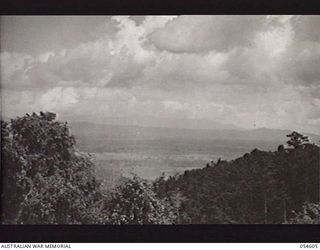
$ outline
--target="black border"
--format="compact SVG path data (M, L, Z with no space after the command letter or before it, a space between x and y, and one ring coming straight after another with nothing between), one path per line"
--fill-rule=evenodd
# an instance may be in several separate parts
M147 15L169 15L173 14L177 15L184 14L310 14L320 14L320 1L316 0L0 0L0 13L4 15L85 15Z
M0 226L0 242L41 242L45 243L56 242L62 242L91 243L95 242L100 243L108 243L112 242L117 243L177 243L181 242L194 243L218 242L225 243L249 243L253 242L258 243L320 243L320 234L319 225L186 225L172 226L168 225L136 226L44 226L24 226Z
M107 242L208 242L243 243L252 242L293 243L298 242L303 243L320 242L320 225L191 225L155 226L96 226L92 225L80 226L52 226L0 225L0 242L76 242L80 243ZM7 15L124 15L128 14L132 15L209 14L320 14L320 0L210 0L94 0L0 0L0 15Z

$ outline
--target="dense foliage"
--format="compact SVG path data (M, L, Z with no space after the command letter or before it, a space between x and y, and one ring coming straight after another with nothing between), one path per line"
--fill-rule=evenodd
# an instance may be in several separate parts
M304 203L302 207L302 211L299 211L297 214L296 212L294 217L290 219L289 223L292 224L319 224L320 222L320 203L316 204L312 203Z
M319 203L319 147L308 142L307 138L294 131L289 137L288 145L293 146L285 149L284 146L279 146L278 152L266 152L256 149L233 161L220 161L203 169L198 169L184 172L184 174L161 182L157 190L160 196L167 197L179 192L186 198L181 204L178 221L180 223L287 223L290 219L291 223L298 222L306 203Z
M69 132L67 124L55 120L56 114L39 112L13 119L9 122L1 121L1 173L2 177L1 208L1 222L5 224L109 224L154 224L245 223L319 223L319 147L309 142L307 137L295 132L288 136L287 148L281 145L276 152L267 152L256 149L233 161L225 161L220 159L204 168L184 172L184 174L167 178L163 175L153 182L146 181L136 176L132 178L124 178L118 186L111 192L104 191L101 184L96 178L95 167L89 155L78 151L75 145L75 139Z
M75 147L75 140L70 134L66 123L55 121L55 113L35 113L14 119L9 122L1 122L1 129L2 141L1 148L2 156L1 161L3 181L2 186L2 222L6 224L62 224L95 223L99 222L97 217L102 195L99 191L99 184L95 178L93 165L88 155L78 152Z
M34 113L31 115L27 114L23 117L19 117L8 122L1 121L1 134L2 138L1 149L2 154L1 161L2 188L1 197L1 223L6 224L90 224L96 223L103 224L111 223L116 224L169 224L174 223L176 216L174 207L164 199L160 199L153 190L152 183L135 176L131 179L125 177L119 186L111 193L106 193L103 189L101 183L96 179L95 168L89 155L78 151L75 146L75 139L69 132L67 124L55 120L56 115L52 113L43 113L38 114Z
M133 176L133 178L125 179L122 182L111 194L111 198L108 202L108 211L110 211L110 215L109 222L113 224L173 224L177 217L175 207L170 204L166 199L161 199L155 194L152 183L142 179L137 176Z

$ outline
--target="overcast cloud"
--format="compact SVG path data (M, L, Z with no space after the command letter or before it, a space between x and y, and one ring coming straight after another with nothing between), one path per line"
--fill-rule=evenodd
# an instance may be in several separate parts
M11 17L1 17L1 87L3 115L11 117L34 111L47 110L58 113L60 119L89 120L99 116L99 121L107 121L108 117L123 117L146 116L162 118L175 118L206 119L247 128L265 127L270 128L292 129L307 132L320 133L320 16L147 16L87 17L83 16L67 17Z

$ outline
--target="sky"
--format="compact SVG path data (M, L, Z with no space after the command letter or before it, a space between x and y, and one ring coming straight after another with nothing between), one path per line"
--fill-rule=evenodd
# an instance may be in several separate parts
M204 119L247 129L258 128L274 128L295 130L320 134L320 16L193 16L1 16L1 44L0 65L2 113L4 117L13 117L36 111L50 111L58 114L59 119L103 122L107 124L110 117L121 117L129 120L138 117L145 117L161 119Z

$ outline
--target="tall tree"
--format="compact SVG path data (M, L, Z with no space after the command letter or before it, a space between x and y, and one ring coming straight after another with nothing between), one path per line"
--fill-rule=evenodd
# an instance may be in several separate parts
M294 147L292 148L296 148L300 147L305 144L310 142L309 141L308 136L305 136L295 131L294 131L290 134L286 136L291 139L287 141L287 143L288 145Z
M167 201L169 200L159 198L154 191L152 184L146 180L142 179L137 176L133 176L133 178L124 178L121 183L113 192L110 199L107 204L110 215L109 221L113 224L174 224L176 217L176 209Z
M47 112L38 114L34 113L13 119L9 122L1 122L1 129L2 143L1 148L2 156L1 160L2 170L2 223L7 224L66 224L95 223L102 222L104 218L98 217L102 213L97 213L102 206L101 201L102 195L99 188L99 184L95 178L93 164L89 156L78 151L75 146L75 139L69 132L67 124L55 120L56 114Z

